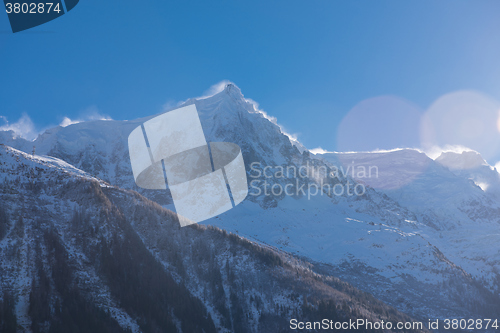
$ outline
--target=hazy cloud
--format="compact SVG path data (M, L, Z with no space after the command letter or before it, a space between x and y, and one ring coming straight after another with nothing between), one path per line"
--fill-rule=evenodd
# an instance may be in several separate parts
M314 154L320 154L333 153L320 147L316 147L318 148L311 149L310 152Z
M496 168L497 172L499 172L500 174L500 161L498 162L493 166Z
M0 131L13 131L16 137L20 137L30 141L36 139L38 135L42 133L47 129L54 126L48 126L41 128L34 123L28 114L23 113L17 121L11 122L4 116L0 116ZM101 114L96 106L92 106L81 112L81 116L73 119L65 115L59 125L63 127L86 121L99 120L111 120L112 118L106 115Z
M35 128L34 124L30 117L24 112L21 117L17 121L12 123L8 121L6 117L0 115L0 119L4 122L4 125L0 126L0 131L13 131L17 136L31 141L35 139L39 133Z
M64 127L74 124L75 124L88 121L101 120L112 120L111 116L101 114L96 106L91 106L81 112L81 114L78 118L72 119L66 116L63 119L59 125L59 126Z
M233 84L234 86L234 83L228 80L223 80L213 85L207 90L205 91L201 97L195 98L198 99L204 99L212 96L223 91L225 87L229 84Z

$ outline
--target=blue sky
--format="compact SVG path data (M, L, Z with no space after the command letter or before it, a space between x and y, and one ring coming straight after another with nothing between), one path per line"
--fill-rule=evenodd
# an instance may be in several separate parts
M475 91L496 102L500 100L500 1L331 1L139 1L110 1L82 0L76 8L60 18L36 28L15 34L11 33L6 14L0 15L0 116L0 126L17 122L23 113L33 121L36 131L61 123L64 118L83 119L106 115L114 119L132 119L161 112L163 105L201 95L214 84L223 80L234 81L246 96L258 102L263 110L276 117L289 133L295 133L307 148L321 147L328 150L365 150L403 146L419 146L421 142L416 125L407 130L391 131L400 124L416 124L419 113L423 114L443 95L462 90ZM463 143L460 137L439 137L438 144L468 144L466 132ZM491 163L500 160L500 151L486 152ZM362 129L371 130L372 137L358 136ZM483 140L500 140L492 134ZM350 133L358 139L350 141ZM485 116L484 123L492 120ZM481 150L480 144L473 148Z

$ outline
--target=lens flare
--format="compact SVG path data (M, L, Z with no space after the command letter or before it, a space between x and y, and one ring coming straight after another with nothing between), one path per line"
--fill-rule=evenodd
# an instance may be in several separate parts
M348 151L370 151L383 149L408 148L414 148L419 147L420 143L419 136L419 124L423 111L417 106L408 101L398 97L392 96L381 96L362 101L352 108L339 125L337 133L337 150L345 152Z
M372 153L338 154L338 161L343 170L349 170L348 174L356 180L374 188L393 190L399 188L411 182L427 168L429 160L424 154L414 150L400 149L401 148L417 148L420 144L419 134L420 122L423 111L417 106L401 98L393 96L381 96L362 101L349 111L340 124L337 133L337 147L339 151L347 152L351 151L364 152L368 151ZM372 174L368 176L359 170L377 170L376 175Z
M467 147L476 151L480 152L485 159L492 157L499 151L500 145L500 120L498 112L500 105L497 101L481 93L473 91L459 91L442 96L432 104L423 117L421 123L421 146L425 149L429 149L433 146L458 145Z
M500 133L500 110L498 112L497 125L497 129Z

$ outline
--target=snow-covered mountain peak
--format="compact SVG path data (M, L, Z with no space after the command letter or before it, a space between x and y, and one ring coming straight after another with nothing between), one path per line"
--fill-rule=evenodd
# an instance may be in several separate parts
M474 151L465 151L461 153L451 152L443 152L435 161L441 165L449 169L451 172L460 177L471 181L485 192L496 197L496 199L500 198L500 175L497 170L488 164L478 152Z
M8 131L2 131L3 135L2 138L4 137L6 138L15 139L20 137L15 131L11 130L6 130Z
M460 169L460 170L477 168L483 166L487 166L488 164L477 151L463 151L462 153L450 152L443 152L436 160L437 162L451 170L455 170Z
M228 95L232 95L230 96L235 97L243 98L243 95L240 88L233 83L230 83L226 85L223 91L225 93Z
M0 131L0 143L11 146L16 146L17 148L19 142L28 143L29 143L29 141L19 136L15 131L11 130L6 130L8 131Z

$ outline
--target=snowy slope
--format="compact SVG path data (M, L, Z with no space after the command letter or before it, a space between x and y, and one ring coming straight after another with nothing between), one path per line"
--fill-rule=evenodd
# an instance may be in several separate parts
M488 180L494 188L499 176L475 151L463 155L452 153L447 153L434 161L422 153L415 150L406 149L387 152L338 154L332 153L321 155L324 160L337 164L354 166L355 171L360 166L378 166L378 177L359 179L392 199L415 215L419 225L419 234L439 249L451 261L462 268L474 278L480 281L495 294L499 292L499 279L500 235L498 231L500 227L500 202L493 191L484 191L477 183L477 179Z

